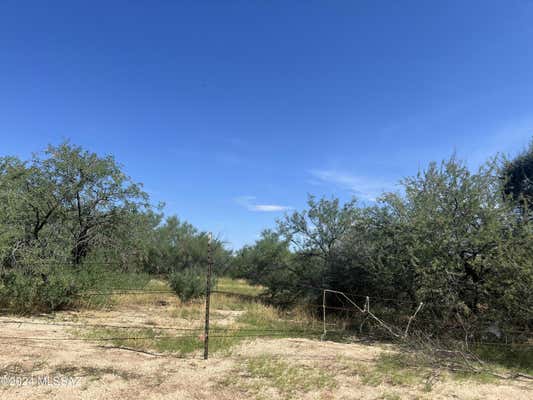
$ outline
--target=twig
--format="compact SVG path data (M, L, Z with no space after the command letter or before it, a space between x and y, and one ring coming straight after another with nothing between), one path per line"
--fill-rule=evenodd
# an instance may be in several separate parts
M522 373L516 373L515 376L518 377L524 378L527 379L533 380L533 376L531 375L526 374Z
M329 292L341 295L349 301L358 311L371 317L376 321L384 328L393 336L400 339L400 335L394 332L390 327L377 317L373 313L369 311L368 296L367 298L367 302L364 309L360 307L351 299L344 293L340 291L325 289L323 293Z
M404 333L404 337L407 337L410 326L413 320L416 316L417 314L423 306L423 304L425 303L421 302L413 315L410 317Z
M160 357L164 357L168 356L167 354L150 352L148 351L121 346L98 346L99 348L108 349L116 349L140 353L152 356Z

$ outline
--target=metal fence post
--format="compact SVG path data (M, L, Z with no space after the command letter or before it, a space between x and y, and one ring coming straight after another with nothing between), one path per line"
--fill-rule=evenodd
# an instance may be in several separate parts
M207 263L208 263L207 267L206 290L206 305L205 318L204 341L204 360L208 359L209 330L209 323L210 303L211 285L212 263L211 247L212 235L210 231L208 234Z
M323 310L323 333L321 337L321 340L325 340L327 332L326 327L326 292L327 291L323 290L323 302L322 306Z

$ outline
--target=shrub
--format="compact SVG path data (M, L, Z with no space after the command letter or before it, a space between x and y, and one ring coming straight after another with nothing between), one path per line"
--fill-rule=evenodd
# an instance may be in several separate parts
M29 273L16 270L7 271L0 275L0 304L4 307L12 311L22 313L29 313L38 311L43 312L48 312L72 307L79 298L79 294L87 285L87 274L77 274L73 268L69 267L53 267L46 270L40 270Z
M188 301L192 299L198 298L205 294L206 288L206 282L204 274L200 272L200 270L196 268L191 268L180 271L176 271L170 274L169 281L171 287L182 301ZM211 283L211 287L213 287L215 283L214 278Z

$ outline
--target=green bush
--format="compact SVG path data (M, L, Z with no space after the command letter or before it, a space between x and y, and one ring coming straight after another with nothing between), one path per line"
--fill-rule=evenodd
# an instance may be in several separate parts
M109 297L105 294L117 290L134 288L141 290L148 284L150 278L149 274L110 270L106 265L88 264L76 266L66 266L52 265L48 267L40 267L33 269L11 269L0 274L0 307L16 313L22 313L26 314L38 312L48 312L82 306L93 305L107 302ZM88 291L101 292L102 296L87 296L83 294Z
M0 275L0 302L1 306L15 312L24 313L39 312L48 312L71 307L78 301L80 293L85 289L88 283L88 275L77 273L73 268L67 267L53 267L46 270L42 270L34 271L30 273L14 270L7 271Z
M198 298L204 295L206 290L206 280L205 275L198 268L190 268L180 271L176 271L170 274L169 279L169 283L171 287L182 301L188 301L192 299ZM214 278L211 283L211 287L215 286Z

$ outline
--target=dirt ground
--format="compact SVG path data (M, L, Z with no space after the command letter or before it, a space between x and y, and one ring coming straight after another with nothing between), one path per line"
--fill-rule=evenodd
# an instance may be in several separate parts
M110 344L85 341L75 334L70 327L45 324L49 318L0 317L1 340L0 365L0 399L6 400L69 399L104 399L109 400L158 399L289 399L499 399L528 400L533 398L533 385L526 381L500 381L485 383L467 380L435 380L430 390L422 384L404 385L387 382L368 384L359 372L371 367L380 353L392 351L385 346L374 346L363 344L347 344L305 339L258 339L243 342L226 354L215 354L207 361L202 360L199 353L184 359L169 355L159 356L110 347ZM102 322L167 325L180 320L179 316L170 321L164 317L174 305L159 306L133 305L116 310L58 313L53 321ZM225 311L219 313L220 319L229 323L237 312ZM183 326L197 326L199 322L182 319ZM250 360L262 360L258 367L249 366ZM53 340L72 336L73 341ZM278 370L277 374L266 369L264 365ZM20 340L21 336L35 338L30 340ZM22 323L4 323L14 319Z

